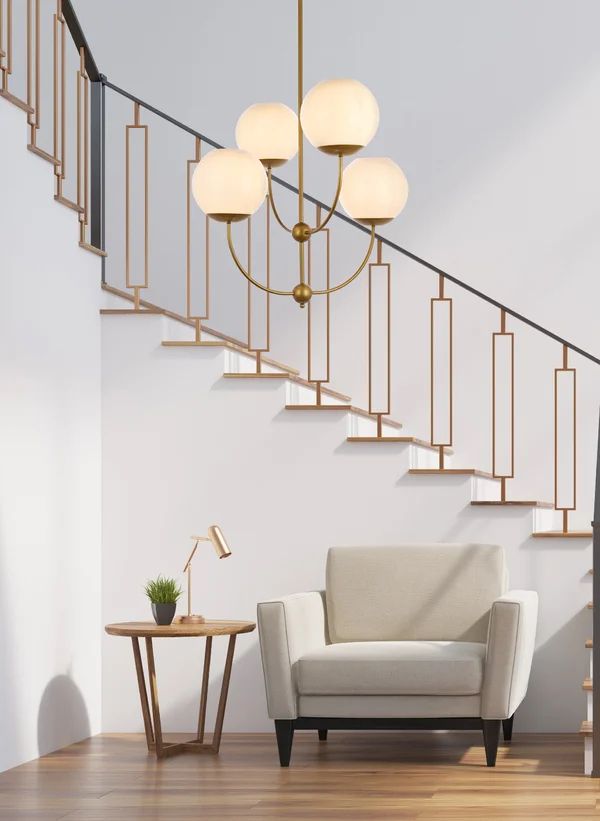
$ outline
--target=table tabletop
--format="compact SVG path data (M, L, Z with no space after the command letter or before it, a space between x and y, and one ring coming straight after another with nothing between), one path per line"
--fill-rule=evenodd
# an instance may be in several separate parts
M153 622L130 622L107 624L104 631L111 635L133 637L201 637L225 635L234 635L252 632L256 626L254 622L223 620L208 620L203 623L195 624L182 623L175 621L169 625L158 625Z

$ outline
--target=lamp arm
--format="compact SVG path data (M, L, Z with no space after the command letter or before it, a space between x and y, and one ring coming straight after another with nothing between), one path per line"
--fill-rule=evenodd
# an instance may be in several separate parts
M288 227L283 221L280 216L275 203L272 186L272 170L269 166L267 170L268 192L268 198L270 202L274 216L275 216L276 220L283 229L289 233L291 232L291 228Z
M372 225L369 245L366 254L359 267L353 274L341 283L335 286L326 289L313 291L313 295L327 295L343 288L350 284L362 271L365 267L371 255L375 240L375 225Z
M326 226L332 217L335 211L339 201L341 193L343 178L343 155L340 154L338 158L339 162L338 167L338 181L333 203L324 219L320 223L310 230L311 235L319 232Z
M284 291L271 288L264 285L255 280L245 269L237 256L233 243L231 228L231 222L227 222L227 240L230 253L235 264L239 270L248 281L256 287L265 292L271 294L287 296L293 296L293 291Z

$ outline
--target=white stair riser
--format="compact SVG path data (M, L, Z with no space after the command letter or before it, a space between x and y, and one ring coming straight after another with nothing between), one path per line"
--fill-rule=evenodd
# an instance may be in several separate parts
M256 373L256 357L254 353L247 353L229 350L226 350L225 365L225 373ZM261 362L261 372L266 373L281 373L282 371L267 363ZM206 334L206 341L212 341L212 339Z
M546 508L534 508L533 513L533 528L534 532L557 530L562 529L562 516L561 512Z
M287 386L286 397L287 404L301 404L316 405L316 389L299 383L290 381ZM327 405L332 405L347 404L346 402L335 398L323 393L322 396L322 404Z
M439 452L435 449L421 446L415 444L411 444L410 449L410 469L437 469L439 466ZM447 468L452 467L452 456L445 455L444 460L444 464Z
M499 480L474 475L471 479L471 497L473 501L498 501L500 498L500 484Z
M591 775L593 761L592 757L593 753L592 749L593 747L592 738L586 736L584 739L584 775Z

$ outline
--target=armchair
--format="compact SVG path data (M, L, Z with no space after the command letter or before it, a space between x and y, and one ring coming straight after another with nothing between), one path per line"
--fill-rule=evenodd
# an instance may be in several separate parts
M514 713L526 694L533 655L537 620L537 593L530 591L506 591L507 581L504 553L501 547L475 544L428 544L362 548L330 548L327 560L326 591L306 592L258 604L259 634L269 716L274 719L281 766L289 766L294 729L317 729L321 740L326 739L328 729L482 729L488 767L495 765L501 724L506 742L511 739Z

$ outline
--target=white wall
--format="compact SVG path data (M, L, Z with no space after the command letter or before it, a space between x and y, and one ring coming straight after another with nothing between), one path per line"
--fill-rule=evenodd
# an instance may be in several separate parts
M584 607L591 596L589 545L531 539L532 515L528 509L495 510L471 507L469 479L407 476L408 452L405 446L360 446L347 443L344 416L284 411L285 389L277 382L243 382L223 379L224 355L219 349L165 348L159 343L176 332L171 323L158 316L119 317L103 316L103 621L148 620L150 610L142 590L145 580L160 573L176 576L185 585L181 572L190 544L190 535L218 522L232 547L232 558L220 563L210 549L201 550L194 563L194 610L211 618L254 619L257 601L293 592L323 588L326 551L330 545L392 544L404 541L478 541L503 544L507 552L512 586L540 591L538 645L529 693L517 719L519 730L575 732L585 712L581 683L586 673L585 639L589 636L591 615ZM197 717L203 642L187 640L154 642L164 730L190 731ZM103 647L103 727L105 731L138 731L142 728L130 641L105 635ZM239 636L226 724L228 731L269 730L256 634ZM214 710L226 641L216 639L210 699Z
M306 1L306 88L321 78L339 74L360 77L374 89L381 106L381 126L367 153L393 155L405 168L412 188L406 211L382 233L598 356L597 312L600 245L594 227L600 218L595 182L598 169L600 66L593 34L599 22L600 6L590 1L538 0L478 3L473 0L378 2L370 14L357 0ZM295 2L225 0L201 5L181 0L168 15L160 3L94 4L79 0L78 9L99 63L111 79L225 144L232 144L235 119L247 104L260 99L279 99L295 105ZM144 111L142 121L149 124L150 164L150 300L184 313L185 251L185 162L195 152L192 138ZM511 498L553 499L553 378L562 356L559 344L544 341L511 318L507 328L516 333L516 480L508 484ZM399 254L383 251L393 273L392 413L415 436L429 435L429 298L437 293L437 277ZM446 293L455 299L454 444L462 465L491 469L491 333L499 328L499 312L450 285ZM332 298L331 383L364 406L367 401L366 276ZM124 124L132 121L132 104L107 90L108 278L118 286L124 283ZM591 517L595 444L600 388L597 367L574 355L570 364L578 368L578 511L570 518L573 528L587 528ZM227 255L223 225L211 226L211 300L209 325L246 339L246 284ZM290 299L272 298L272 353L306 372L306 315ZM332 221L332 281L339 282L364 254L366 236ZM288 236L272 225L272 284L290 288L297 280L295 251ZM307 189L329 201L333 187L333 163L307 147ZM264 208L253 221L253 274L264 276ZM277 192L284 216L292 217L292 196ZM245 261L244 228L235 233L240 256ZM198 210L193 210L195 238L202 233ZM193 271L199 283L204 273L200 263ZM281 174L294 180L294 163ZM143 20L144 38L133 37ZM204 259L201 239L196 260Z
M53 168L26 150L27 134L24 113L0 99L0 176L4 190L0 202L0 385L0 771L100 731L100 385L99 259L77 247L77 215L53 201Z

